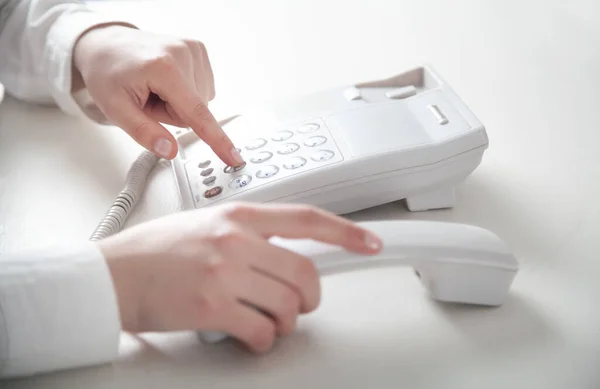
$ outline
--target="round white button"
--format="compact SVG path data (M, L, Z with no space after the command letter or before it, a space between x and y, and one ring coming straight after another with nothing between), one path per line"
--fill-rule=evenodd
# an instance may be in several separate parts
M306 146L311 147L319 146L327 141L327 138L323 137L325 136L313 136L307 139L304 143Z
M305 165L307 161L304 158L300 157L295 157L288 160L283 164L284 168L289 169L296 169L301 167Z
M231 180L229 184L230 188L234 189L238 189L246 186L251 182L252 178L251 176L247 175L241 175L243 176L236 177Z
M320 127L320 125L315 123L307 123L302 125L298 128L298 132L302 134L305 134L313 132L319 129Z
M254 150L263 147L267 142L265 139L261 138L257 138L255 139L250 141L245 147L247 150Z
M272 165L268 165L259 170L255 175L259 178L268 178L274 176L279 170L280 169L276 166Z
M260 163L264 162L268 160L272 157L273 154L271 152L265 151L261 151L263 152L260 152L251 157L250 160L253 163Z
M277 152L284 155L293 153L299 149L299 145L295 143L287 143L280 147Z
M333 152L329 150L321 150L311 155L311 159L317 162L321 162L326 161L330 159L334 156Z
M272 135L271 139L274 141L283 141L288 139L292 137L293 135L294 134L290 131L285 130L283 131L279 131Z

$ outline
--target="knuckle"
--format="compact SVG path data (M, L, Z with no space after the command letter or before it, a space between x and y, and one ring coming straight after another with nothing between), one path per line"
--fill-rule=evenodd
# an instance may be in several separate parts
M206 127L211 121L211 114L206 103L204 101L200 101L195 103L191 113L196 120L198 121L201 126L201 131L206 131Z
M242 230L236 227L232 226L226 226L228 227L223 227L215 231L213 237L212 236L213 245L219 249L223 249L233 247L234 245L238 245L242 244L246 242L246 236Z
M307 205L299 206L298 213L298 222L305 225L313 225L318 224L322 217L322 213L317 207Z
M142 140L147 138L151 131L151 127L150 123L146 122L145 122L138 124L132 131L131 136L135 139L139 141L143 141Z
M201 271L203 274L203 278L206 277L213 280L219 280L223 279L228 272L229 268L227 261L219 257L220 258L212 258L208 261L204 265Z
M278 319L289 331L291 326L295 323L300 307L300 300L296 293L291 291L287 291L280 296L280 300L278 310Z
M223 216L228 220L238 222L248 222L252 220L256 214L257 209L250 204L241 202L237 202L230 204L223 209Z
M190 50L190 49L187 43L183 40L176 40L169 43L166 50L168 52L175 56L184 55L185 55L189 54Z
M302 286L309 284L313 284L318 278L318 273L313 263L308 259L303 259L298 261L295 268L295 277L299 285Z
M295 276L297 285L303 292L305 298L303 311L310 312L317 308L320 303L320 284L318 272L312 261L308 259L299 260L295 270Z
M265 319L254 325L250 336L250 340L254 347L262 351L268 349L272 344L274 340L276 335L276 331L275 324L269 320Z
M175 67L176 60L170 52L166 51L152 57L151 59L147 60L144 66L146 71L161 71L170 70Z

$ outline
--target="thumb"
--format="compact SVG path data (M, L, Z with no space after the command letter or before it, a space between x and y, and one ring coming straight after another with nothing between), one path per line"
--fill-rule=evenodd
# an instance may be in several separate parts
M113 123L121 128L139 144L159 157L170 160L176 156L178 150L176 141L172 134L164 127L154 119L148 115L128 98L123 98L116 104L112 106L117 108L105 113Z

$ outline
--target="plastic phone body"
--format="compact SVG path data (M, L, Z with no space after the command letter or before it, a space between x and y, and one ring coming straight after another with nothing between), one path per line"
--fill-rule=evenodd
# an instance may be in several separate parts
M191 130L179 130L176 136L180 150L172 164L184 209L204 208L227 201L295 203L311 204L338 214L344 214L403 199L411 212L452 207L455 201L454 188L477 168L488 145L488 138L483 125L447 83L430 67L424 66L409 70L391 78L338 87L283 102L267 108L242 114L222 125L247 162L240 170L227 167L205 143Z

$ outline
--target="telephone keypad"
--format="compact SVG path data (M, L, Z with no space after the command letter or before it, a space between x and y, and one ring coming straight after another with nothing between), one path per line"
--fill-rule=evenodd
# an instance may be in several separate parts
M196 160L189 161L185 167L193 197L197 207L226 199L231 196L259 187L274 181L288 178L324 166L342 161L343 157L336 143L324 122L320 119L302 123L287 125L282 128L260 134L246 141L233 139L235 144L239 142L243 151L250 150L249 155L243 155L246 162L238 167L225 166L208 146L204 146L202 150L195 151L201 156Z
M300 147L298 144L294 143L289 143L285 144L277 150L278 153L284 155L290 154L298 150Z

